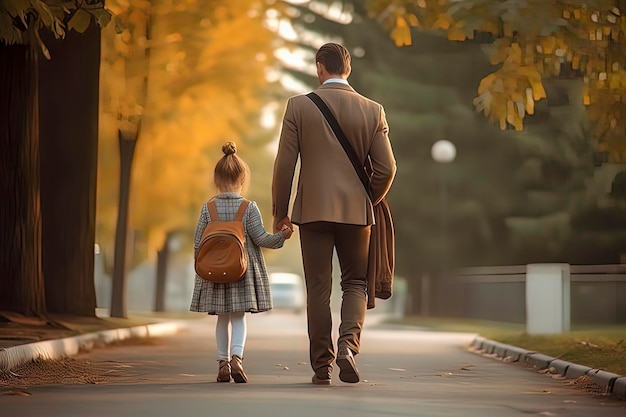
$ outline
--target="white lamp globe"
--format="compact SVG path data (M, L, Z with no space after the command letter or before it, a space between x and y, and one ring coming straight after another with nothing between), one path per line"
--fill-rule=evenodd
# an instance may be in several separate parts
M440 140L433 144L431 151L431 155L434 161L441 163L449 163L455 160L456 154L456 149L455 145L451 142L447 140Z

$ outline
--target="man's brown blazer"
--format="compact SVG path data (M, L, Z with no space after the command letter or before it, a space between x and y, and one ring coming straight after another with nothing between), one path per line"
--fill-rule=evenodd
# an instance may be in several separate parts
M366 192L348 157L321 112L311 100L303 94L289 99L285 111L277 156L275 161L272 187L273 199L273 214L275 219L281 219L288 215L293 176L298 158L300 158L300 169L296 195L290 220L296 224L320 221L359 225L370 225L374 223L373 209ZM326 103L336 118L360 160L364 163L369 155L373 170L371 185L374 204L378 203L388 192L396 172L396 165L388 135L388 127L383 106L357 93L347 84L331 82L321 86L315 91Z

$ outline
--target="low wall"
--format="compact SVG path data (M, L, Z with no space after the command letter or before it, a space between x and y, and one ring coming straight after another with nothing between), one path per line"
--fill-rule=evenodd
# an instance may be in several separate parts
M466 317L524 324L526 320L526 304L525 295L526 265L515 266L477 267L460 269L450 282L454 289L458 301L456 312ZM626 323L626 265L571 265L571 290L570 294L571 324L603 324Z

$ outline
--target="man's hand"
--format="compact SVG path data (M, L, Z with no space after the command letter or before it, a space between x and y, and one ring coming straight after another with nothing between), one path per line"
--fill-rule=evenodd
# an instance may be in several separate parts
M274 218L274 223L273 227L274 229L274 233L278 233L282 230L284 226L286 226L291 230L293 231L293 226L288 216L285 216L285 217L279 220L279 219Z
M281 230L284 235L285 239L290 239L293 233L293 229L291 229L288 225L284 224Z

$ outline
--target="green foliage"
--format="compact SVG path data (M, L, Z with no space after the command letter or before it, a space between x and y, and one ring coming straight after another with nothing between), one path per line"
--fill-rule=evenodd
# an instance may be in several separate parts
M51 31L57 39L65 36L66 30L75 30L80 33L85 32L93 20L101 27L106 26L111 19L111 13L104 7L104 3L99 1L90 1L76 0L72 1L62 0L0 0L0 42L10 45L37 42L46 58L51 58L48 50L39 36L39 31L43 29Z
M626 110L626 44L624 40L626 2L618 0L568 0L556 2L537 0L374 0L369 2L369 11L387 27L397 46L410 45L412 41L411 26L444 31L450 41L482 42L494 68L480 82L474 104L490 121L496 123L503 129L513 128L522 131L526 115L534 115L536 102L546 98L544 79L577 77L584 80L585 87L579 100L587 106L591 138L599 150L608 153L608 161L623 162L626 158L626 120L622 116Z

